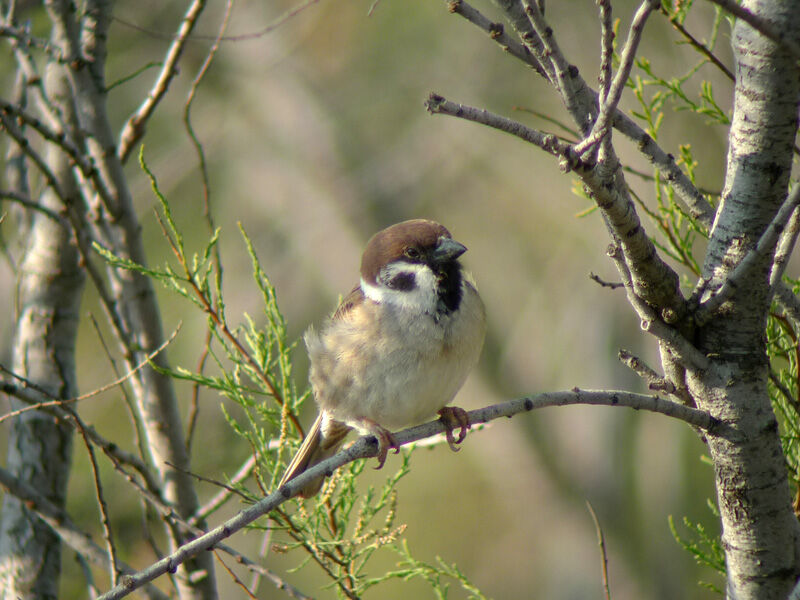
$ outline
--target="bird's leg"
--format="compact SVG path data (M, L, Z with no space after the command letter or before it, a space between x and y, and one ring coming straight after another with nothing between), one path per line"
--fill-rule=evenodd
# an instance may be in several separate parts
M391 432L370 419L362 418L360 420L363 430L377 438L379 451L377 457L378 461L378 465L375 469L380 469L384 464L389 450L394 449L396 454L400 451L399 447Z
M456 452L460 449L456 446L464 440L471 425L468 413L463 408L447 406L439 410L440 419L444 425L447 442L452 451ZM456 439L453 434L453 429L460 427L458 438Z

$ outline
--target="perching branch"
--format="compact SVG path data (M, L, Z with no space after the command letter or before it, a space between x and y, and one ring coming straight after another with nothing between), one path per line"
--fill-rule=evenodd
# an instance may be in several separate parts
M172 572L181 564L193 556L211 549L221 542L257 519L267 514L300 492L308 482L322 475L330 476L337 469L357 459L378 456L378 444L374 436L362 436L351 446L309 469L214 529L180 547L173 553L136 574L122 577L120 584L101 596L99 600L114 600L122 598L143 585L168 572ZM659 397L623 391L592 391L576 389L570 391L552 392L510 401L467 412L471 423L478 424L540 408L571 405L621 406L663 414L710 432L717 432L724 426L719 421L704 411L682 405ZM444 432L445 428L441 421L436 420L395 433L393 436L399 447Z

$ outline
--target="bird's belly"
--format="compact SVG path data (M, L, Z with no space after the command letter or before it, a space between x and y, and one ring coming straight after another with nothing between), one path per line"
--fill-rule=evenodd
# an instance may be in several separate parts
M432 417L453 399L476 360L481 345L459 343L452 345L446 342L438 327L425 328L419 327L393 336L375 336L365 339L358 335L323 339L323 345L336 356L333 360L312 360L311 377L318 403L335 418L357 428L364 418L392 431L421 423ZM471 352L458 351L470 347L476 348Z

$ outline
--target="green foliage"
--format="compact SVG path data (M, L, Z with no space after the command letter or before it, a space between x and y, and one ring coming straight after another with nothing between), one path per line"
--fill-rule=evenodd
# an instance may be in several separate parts
M699 523L693 523L684 516L683 521L684 528L690 532L688 537L683 537L678 531L672 516L669 515L669 526L673 536L680 546L694 557L696 562L711 569L724 576L726 572L724 552L719 536L708 533L703 525ZM721 588L712 583L701 581L698 584L719 594L723 593Z
M148 176L161 209L157 216L164 236L173 251L174 261L151 269L95 244L95 251L112 266L158 280L171 291L188 300L207 317L208 334L203 353L213 361L215 374L179 367L165 370L152 363L152 367L179 381L220 394L233 404L220 404L220 411L234 433L246 441L256 459L254 474L257 492L240 483L229 482L229 488L250 503L274 488L301 441L302 430L296 416L311 390L298 391L294 377L292 356L298 342L288 339L286 322L279 306L276 291L259 259L252 242L241 223L239 229L252 265L252 278L261 295L263 311L258 320L244 313L242 323L233 325L226 314L218 250L221 231L216 229L200 252L188 253L182 233L152 171L148 167L141 151L140 166ZM277 509L268 518L252 525L252 529L276 532L274 549L298 556L295 571L314 566L326 574L339 596L354 598L384 582L395 579L421 578L430 584L437 598L447 598L448 581L454 580L474 598L485 598L456 566L437 558L436 564L428 564L412 556L402 536L407 525L397 522L398 482L409 473L412 450L403 450L401 464L378 491L371 486L364 492L357 489L356 478L364 469L365 461L356 461L337 471L325 483L318 498L308 500L292 499ZM399 556L398 569L376 575L371 570L371 559L383 548Z
M773 407L780 424L782 444L790 479L796 486L800 486L800 388L798 384L798 376L800 365L800 345L798 345L798 334L787 319L780 315L780 311L772 310L768 319L767 330L768 353L771 361L770 390ZM800 289L800 281L785 279L796 294Z

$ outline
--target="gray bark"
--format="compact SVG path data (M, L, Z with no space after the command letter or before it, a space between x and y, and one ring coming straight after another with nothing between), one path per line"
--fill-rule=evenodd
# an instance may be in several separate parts
M715 466L716 487L728 573L727 596L738 599L785 599L800 574L800 527L792 510L787 475L776 421L767 391L768 365L764 332L771 298L769 284L772 256L767 254L739 283L731 300L723 304L710 321L697 329L695 343L712 361L706 372L691 372L688 378L690 390L700 407L733 427L728 435L708 436L709 451ZM703 270L710 290L718 289L749 250L753 249L787 194L796 131L800 88L795 61L783 50L741 21L736 21L733 43L737 66L735 102L723 198L715 221ZM775 23L791 36L800 31L800 3L793 1L745 1L743 6Z
M13 349L13 370L52 396L65 399L77 395L74 354L80 302L85 277L69 231L63 224L37 211L31 223L26 254L20 267L19 284L19 307ZM61 546L59 537L15 496L7 494L4 499L0 524L0 585L4 599L53 599L58 597ZM64 506L71 459L71 427L42 412L30 411L14 419L9 438L7 469L59 508ZM49 151L47 161L65 194L75 197L76 189L68 157L56 149ZM57 66L48 79L64 114L70 114L69 87L61 67ZM41 198L41 205L56 212L64 211L64 202L48 187Z

